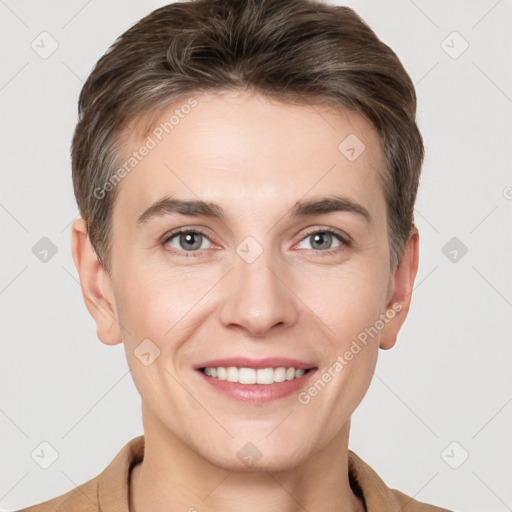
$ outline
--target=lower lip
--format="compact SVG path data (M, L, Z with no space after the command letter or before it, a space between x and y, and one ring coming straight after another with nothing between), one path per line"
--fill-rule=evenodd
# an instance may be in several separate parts
M299 391L308 384L312 376L316 372L316 368L310 370L301 377L279 383L267 384L243 384L231 382L207 376L201 370L196 370L205 381L217 391L241 402L248 403L264 403L274 401L288 396Z

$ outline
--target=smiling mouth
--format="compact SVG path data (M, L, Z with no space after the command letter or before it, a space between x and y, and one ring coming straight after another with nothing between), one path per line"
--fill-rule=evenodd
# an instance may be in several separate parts
M229 382L251 385L256 384L270 385L276 383L280 383L301 378L313 368L305 369L297 369L293 367L261 368L257 369L245 367L208 367L198 368L202 373L208 377Z

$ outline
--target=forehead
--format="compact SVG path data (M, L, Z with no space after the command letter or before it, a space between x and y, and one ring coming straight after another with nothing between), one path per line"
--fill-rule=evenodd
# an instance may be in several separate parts
M256 208L275 212L302 197L330 193L344 194L372 209L385 208L381 179L383 160L379 139L375 131L359 114L322 105L300 105L280 102L263 95L240 92L197 94L182 98L166 108L153 118L149 131L142 136L136 126L125 139L125 150L121 157L122 165L130 161L132 166L117 186L114 219L119 209L124 219L128 215L132 221L154 202L169 194L211 201L224 205L224 210L235 209L241 211Z

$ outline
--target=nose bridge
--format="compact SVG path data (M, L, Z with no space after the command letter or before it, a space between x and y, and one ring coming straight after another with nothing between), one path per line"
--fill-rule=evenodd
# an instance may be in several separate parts
M234 267L229 274L229 280L228 289L222 309L221 319L224 325L237 325L244 328L254 336L261 336L278 324L286 325L295 322L297 317L297 307L294 296L285 284L286 276L282 275L283 269L278 257L270 248L265 248L252 237L247 237L237 246L234 261Z

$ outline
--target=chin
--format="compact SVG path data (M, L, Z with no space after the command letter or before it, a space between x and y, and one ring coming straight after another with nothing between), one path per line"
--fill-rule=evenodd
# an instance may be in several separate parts
M277 448L274 443L257 442L234 440L226 449L223 453L216 451L212 453L199 452L203 457L215 466L222 469L239 473L275 472L291 470L304 461L306 455L304 451L298 452L297 447L298 443L292 443L289 439L286 448L282 444Z

